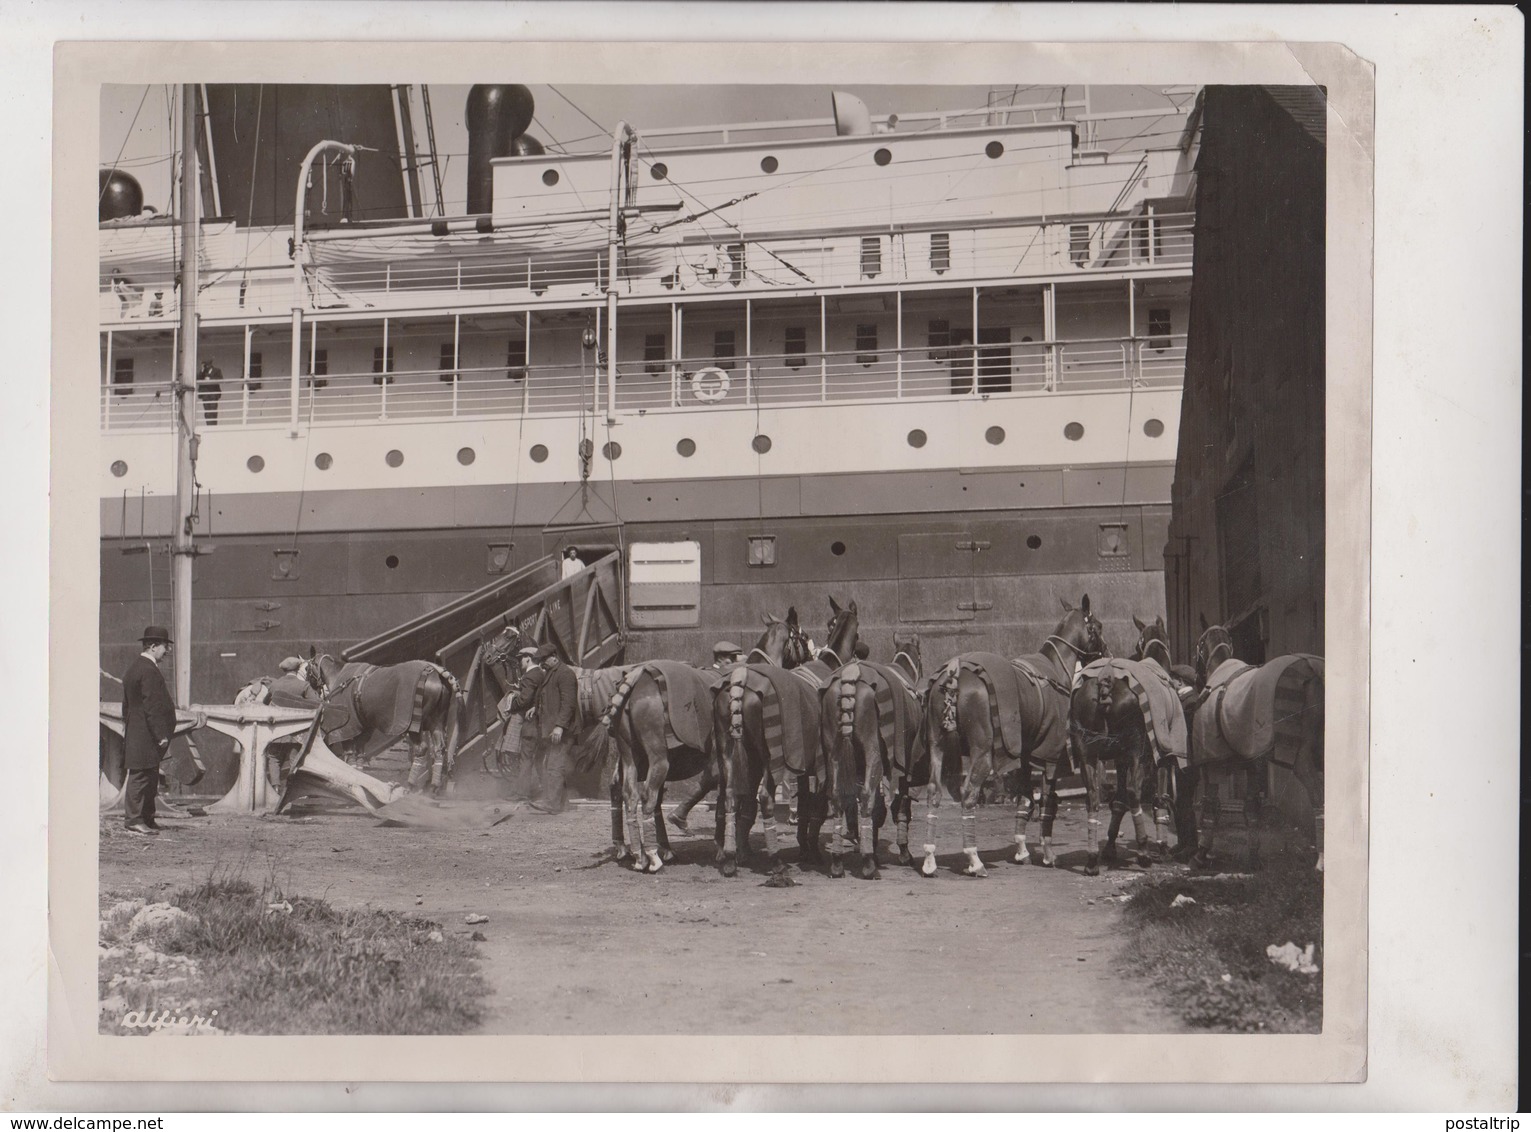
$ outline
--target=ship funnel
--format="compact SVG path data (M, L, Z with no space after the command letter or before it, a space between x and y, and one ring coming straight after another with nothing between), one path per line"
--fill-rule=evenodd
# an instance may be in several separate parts
M863 100L855 96L839 91L832 93L832 98L836 132L837 136L870 135L872 131L870 111Z
M133 176L116 169L101 169L99 173L98 208L98 221L103 222L135 216L142 212L144 203L143 191L139 183Z
M472 214L490 213L493 207L493 183L492 158L513 155L516 144L532 121L535 107L534 99L529 89L522 85L475 85L470 89L466 104L466 121L469 145L467 180L467 213ZM539 153L542 147L532 139Z

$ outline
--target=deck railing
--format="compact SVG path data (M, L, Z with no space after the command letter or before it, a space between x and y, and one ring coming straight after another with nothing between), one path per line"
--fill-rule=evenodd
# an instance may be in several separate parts
M842 402L995 397L1013 394L1177 387L1183 382L1186 338L1170 336L962 346L752 355L733 358L682 358L619 363L616 400L618 413ZM300 419L316 425L381 421L571 414L584 410L605 410L605 376L565 365L535 365L512 371L503 367L461 367L455 381L438 369L392 371L386 384L372 371L327 374L318 388L305 376L300 389ZM257 387L225 377L217 402L202 400L198 419L200 428L277 425L290 419L290 387L286 378L265 378ZM170 430L173 411L170 383L132 382L102 386L101 426L104 431Z

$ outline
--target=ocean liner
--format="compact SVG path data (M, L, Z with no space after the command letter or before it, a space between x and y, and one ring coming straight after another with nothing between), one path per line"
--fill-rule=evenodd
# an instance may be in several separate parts
M1192 262L1194 130L1174 107L1091 114L1087 100L874 116L860 98L824 89L826 118L679 128L620 123L582 149L534 139L531 89L482 85L467 92L468 173L465 209L446 206L427 88L204 86L195 97L201 178L193 321L182 319L182 217L149 209L131 175L101 168L100 229L101 666L118 672L170 600L170 542L180 524L195 543L191 668L195 700L216 704L288 654L343 646L397 626L572 544L585 562L621 554L626 656L703 659L715 637L753 638L762 613L795 604L810 627L827 614L827 594L857 599L864 640L886 657L896 631L920 633L928 659L980 647L1014 655L1034 648L1058 616L1058 599L1089 593L1113 640L1126 641L1131 616L1164 612L1163 557L1179 423ZM186 324L222 380L198 379L189 514L176 511L175 359Z

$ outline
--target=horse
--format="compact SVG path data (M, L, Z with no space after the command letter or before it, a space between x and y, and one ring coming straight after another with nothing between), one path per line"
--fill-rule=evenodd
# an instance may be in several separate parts
M1143 809L1144 794L1151 794L1155 843L1166 853L1165 806L1190 793L1180 785L1187 757L1187 735L1179 691L1170 673L1172 665L1162 617L1149 624L1133 616L1140 637L1131 661L1105 657L1087 665L1076 675L1069 713L1070 752L1084 777L1089 851L1084 875L1098 876L1097 815L1103 788L1102 753L1115 763L1117 782L1113 798L1105 856L1116 861L1116 839L1124 816L1131 810L1137 841L1136 862L1143 867L1150 866L1148 829ZM1183 821L1183 807L1175 807L1180 842L1190 844Z
M1091 612L1087 594L1078 609L1060 598L1066 615L1035 653L1011 661L991 653L962 653L943 666L926 691L924 710L926 744L931 754L931 771L927 791L927 835L920 875L935 876L937 815L945 772L954 777L965 769L960 798L966 876L981 877L988 875L976 845L976 802L987 777L1021 770L1015 825L1015 864L1028 864L1027 828L1036 808L1031 786L1032 765L1042 763L1045 807L1042 825L1042 865L1053 868L1052 831L1058 804L1056 784L1060 770L1068 764L1067 723L1075 666L1104 655L1101 623Z
M803 779L801 797L808 803L817 792L812 780L818 772L816 683L789 673L813 658L793 606L784 621L766 616L767 631L741 664L734 666L713 699L712 737L721 813L720 871L726 876L735 876L739 862L749 856L749 836L757 811L756 789L770 816L764 824L768 857L779 872L777 824L773 798L775 781L789 770ZM811 815L800 814L797 839L806 857L814 856ZM794 754L799 765L790 765Z
M896 655L889 666L855 659L836 670L821 696L821 744L826 753L830 796L840 815L831 849L830 876L844 876L843 856L855 848L861 859L860 875L865 879L878 879L877 834L887 815L884 790L891 792L900 864L914 863L908 847L909 818L912 805L911 787L927 785L930 765L923 742L920 685L922 670L919 637L895 638Z
M1317 872L1324 868L1323 658L1308 654L1284 655L1254 667L1234 658L1231 634L1225 626L1207 626L1204 616L1194 661L1199 691L1191 717L1191 762L1198 776L1197 793L1202 820L1194 865L1209 867L1218 818L1222 786L1231 769L1239 765L1249 772L1245 814L1258 818L1263 792L1257 783L1267 761L1292 771L1313 807ZM1259 867L1259 838L1252 829L1248 849L1250 868Z
M381 667L357 662L344 663L311 647L298 672L320 696L320 726L327 744L360 766L404 736L410 749L409 791L422 791L428 778L433 793L441 794L451 777L456 757L454 727L463 697L460 684L451 672L428 661L410 661Z
M658 872L673 856L661 809L665 784L703 775L702 794L718 779L712 745L713 697L723 681L723 674L715 669L700 670L678 661L652 660L627 670L612 693L598 725L582 745L575 764L579 770L607 762L613 741L617 752L609 776L612 822L613 858L619 861L631 857L636 871ZM724 806L717 807L717 841L721 852Z

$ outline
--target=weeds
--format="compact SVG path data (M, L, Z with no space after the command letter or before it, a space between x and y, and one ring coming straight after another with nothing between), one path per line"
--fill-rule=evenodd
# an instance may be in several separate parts
M1151 880L1139 885L1124 910L1131 935L1126 960L1139 973L1167 989L1186 1022L1198 1028L1222 1032L1318 1033L1322 1023L1322 975L1303 975L1272 964L1265 950L1270 945L1316 943L1322 969L1322 877L1293 855L1280 857L1269 869L1250 876L1191 880L1183 876ZM1181 893L1197 902L1171 907Z
M465 1032L477 1025L487 987L479 973L473 944L424 919L384 911L338 911L322 900L285 894L269 875L258 889L233 870L215 868L201 884L168 897L170 907L106 898L103 903L99 976L102 999L101 1029L106 1033L151 1032L122 1026L123 1017L134 1011L169 1012L171 1016L200 1016L219 1031L252 1034L448 1034Z

